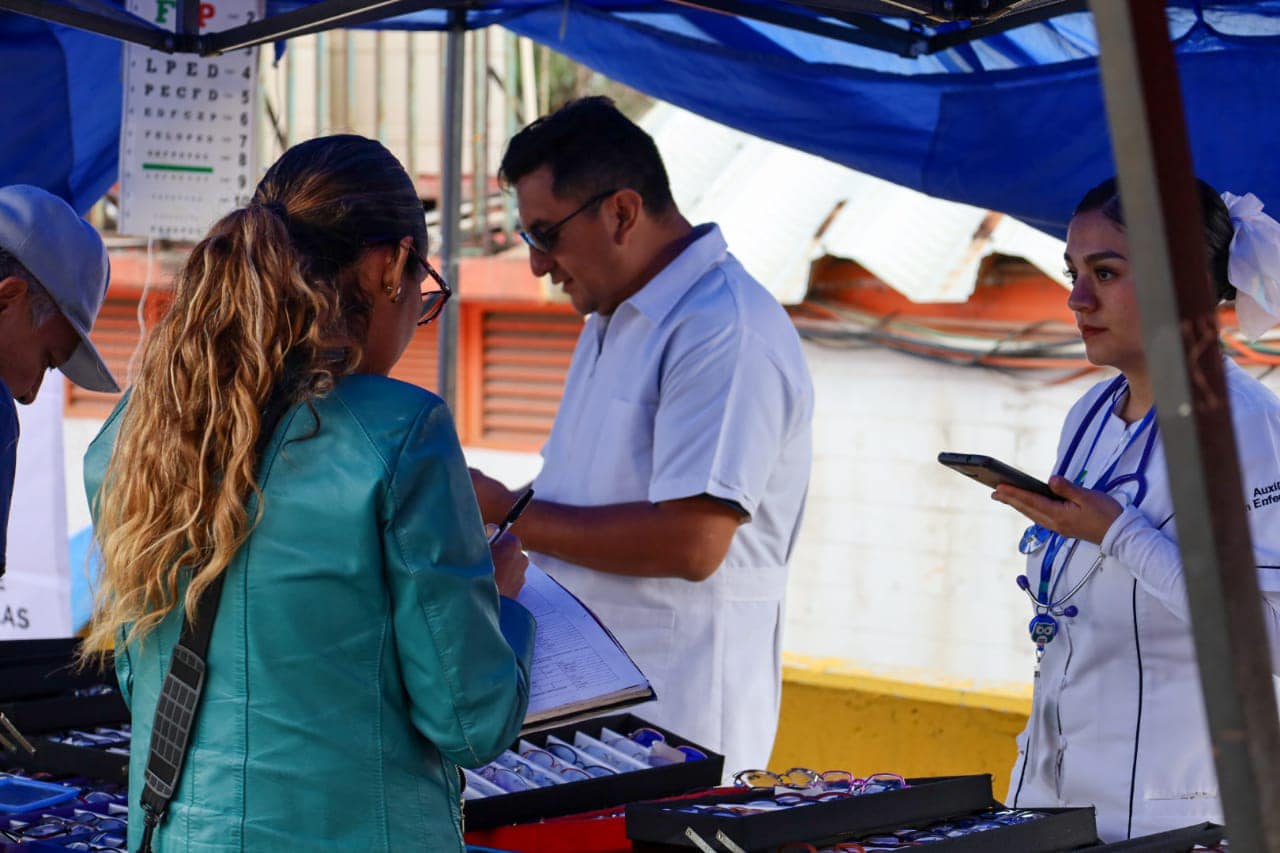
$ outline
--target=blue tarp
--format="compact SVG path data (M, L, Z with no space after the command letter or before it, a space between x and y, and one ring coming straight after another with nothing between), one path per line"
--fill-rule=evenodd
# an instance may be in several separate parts
M649 94L738 128L930 194L1006 212L1058 234L1082 190L1113 172L1090 15L1072 13L915 59L771 25L668 3L627 0L502 0L468 12L470 27L501 24ZM111 40L0 12L0 127L10 128L0 159L0 183L24 181L46 186L85 210L115 179L120 101L119 46ZM1280 137L1280 113L1273 93L1280 78L1280 0L1249 3L1184 3L1170 8L1170 35L1175 39L1197 172L1223 190L1251 191L1280 208L1280 161L1273 146ZM433 10L382 22L388 28L441 29L445 13ZM307 6L306 0L272 0L269 15Z

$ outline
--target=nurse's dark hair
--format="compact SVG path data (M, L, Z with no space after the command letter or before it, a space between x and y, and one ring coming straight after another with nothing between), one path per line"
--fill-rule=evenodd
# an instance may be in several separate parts
M1205 244L1209 271L1216 298L1220 301L1230 301L1236 297L1236 288L1230 284L1228 276L1229 249L1235 232L1225 204L1216 190L1203 180L1196 179L1204 224ZM1085 213L1098 211L1122 228L1126 227L1116 178L1112 177L1094 187L1086 193L1074 210L1073 217Z
M373 307L358 276L358 263L371 248L411 237L420 253L428 252L423 206L405 169L382 144L353 134L312 139L290 148L268 169L247 205L224 216L193 249L175 281L171 307L147 338L97 504L95 531L104 565L86 652L102 653L122 629L131 641L145 637L183 599L190 614L199 595L227 566L256 522L247 505L258 492L256 447L268 399L308 402L327 393L360 363ZM180 580L192 576L183 593Z
M585 201L594 195L614 189L631 188L641 196L646 211L653 216L662 216L674 207L666 170L653 138L623 114L609 97L595 96L569 101L553 113L539 118L517 133L509 142L499 170L499 178L508 188L544 166L549 166L553 180L552 189L557 197Z

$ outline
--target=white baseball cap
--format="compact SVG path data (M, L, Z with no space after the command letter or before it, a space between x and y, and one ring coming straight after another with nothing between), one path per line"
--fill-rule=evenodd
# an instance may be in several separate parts
M70 357L59 369L71 381L89 391L118 392L120 388L89 338L89 333L104 300L109 274L108 254L98 232L63 200L38 187L27 185L0 186L0 247L17 259L47 293L81 340Z

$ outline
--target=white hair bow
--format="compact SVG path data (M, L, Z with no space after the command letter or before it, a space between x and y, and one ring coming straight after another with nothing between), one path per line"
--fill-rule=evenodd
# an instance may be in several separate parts
M1240 197L1225 191L1221 197L1226 205L1235 231L1229 250L1228 278L1237 291L1236 308L1241 330L1248 340L1253 341L1280 322L1280 223L1263 212L1263 204L1252 192Z

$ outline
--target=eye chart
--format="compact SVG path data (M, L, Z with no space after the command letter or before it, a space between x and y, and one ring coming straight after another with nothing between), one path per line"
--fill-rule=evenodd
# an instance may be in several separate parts
M121 142L121 208L119 230L123 234L192 241L202 238L217 218L246 203L257 180L257 48L250 48L207 59L194 54L170 54L128 44L124 54L124 100ZM200 32L217 32L250 22L261 17L260 0L220 0L200 3ZM175 28L177 0L128 0L128 10L163 27Z

